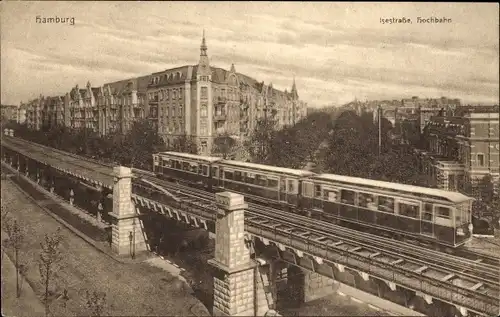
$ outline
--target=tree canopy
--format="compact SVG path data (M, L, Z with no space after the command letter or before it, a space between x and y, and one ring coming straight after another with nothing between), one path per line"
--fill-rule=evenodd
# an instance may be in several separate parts
M180 136L176 138L175 139L170 149L177 152L181 152L193 154L198 154L198 149L196 143L192 137L187 135L186 133L185 133Z
M222 155L223 159L227 159L231 154L235 147L237 143L235 139L231 137L228 133L223 133L225 134L220 135L215 138L214 137L213 146L213 150L214 152Z

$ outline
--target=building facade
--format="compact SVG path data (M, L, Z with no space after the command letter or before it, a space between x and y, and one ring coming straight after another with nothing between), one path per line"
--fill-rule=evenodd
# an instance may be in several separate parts
M82 89L81 90L77 84L69 93L68 107L69 113L69 127L76 129L80 129L85 128L93 130L95 132L99 132L99 115L97 101L98 88L92 88L90 82L87 82L86 88Z
M92 88L89 82L83 90L77 85L62 97L47 98L41 102L29 101L27 108L27 120L33 128L39 129L44 124L49 125L62 123L68 127L77 129L86 127L103 135L113 132L125 133L131 128L134 121L148 118L168 145L173 144L174 140L183 135L189 136L196 142L200 154L212 154L214 139L221 135L228 135L241 142L249 136L260 118L272 119L276 124L277 129L294 124L307 115L307 104L300 100L295 80L291 84L291 92L275 89L271 83L267 85L237 71L233 64L228 70L210 65L205 35L203 35L198 63L174 68L144 76L106 84L98 88Z
M453 115L447 114L432 117L428 123L429 151L417 151L421 158L423 171L429 178L430 185L447 190L453 190L465 192L470 192L484 176L490 175L496 184L499 177L499 106L477 106L475 107L458 107Z
M1 118L2 122L6 121L17 122L18 112L18 108L20 108L16 105L2 105L0 106L1 110Z
M287 125L293 125L306 115L307 104L299 100L295 79L290 93L274 89L272 84L268 85L261 83L250 77L237 72L233 63L228 71L211 65L208 55L208 48L204 36L200 48L200 55L198 64L179 67L152 74L147 90L149 117L157 126L159 135L163 137L167 145L172 144L177 137L184 135L192 138L197 143L199 154L213 154L213 140L221 135L228 135L240 141L247 137L256 125L258 119L263 118L274 119L277 128L281 128Z
M103 86L99 88L97 94L98 116L98 130L101 135L105 135L114 132L125 133L130 130L136 120L147 118L148 111L146 94L150 76L146 76L104 84Z

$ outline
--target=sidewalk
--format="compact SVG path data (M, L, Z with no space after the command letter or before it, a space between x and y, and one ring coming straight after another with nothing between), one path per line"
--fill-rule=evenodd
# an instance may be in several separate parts
M116 261L124 264L131 263L136 263L143 262L152 256L146 252L139 254L133 259L129 257L118 256L113 253L108 243L96 241L90 238L85 234L51 211L46 206L48 205L47 201L38 201L35 199L15 182L11 179L7 179L11 183L28 197L31 201L37 205L48 214L75 234L102 253L103 253L110 257ZM96 221L98 220L79 208L71 205L61 197L46 190L32 180L21 174L18 176L26 181L34 191L45 195L54 203L60 206L64 209L74 214L88 222L92 225L104 231L110 225ZM2 168L5 168L16 173L17 178L17 171L10 166L3 162L2 163Z
M2 256L1 271L2 275L1 284L2 316L44 316L44 306L23 276L20 277L21 283L21 298L16 298L16 286L15 265L6 253L3 253L3 246L2 249ZM7 234L2 233L2 241Z

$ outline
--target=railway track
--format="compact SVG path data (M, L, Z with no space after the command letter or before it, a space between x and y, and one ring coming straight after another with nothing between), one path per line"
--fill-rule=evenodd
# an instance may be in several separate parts
M398 245L404 246L404 248L424 250L430 255L439 255L439 259L443 261L447 261L451 258L453 260L462 261L465 259L471 261L476 265L480 263L491 267L492 269L497 271L497 279L500 268L500 257L476 252L462 248L459 248L460 256L455 255L455 256L423 247L410 244L405 242L397 241ZM313 225L319 225L326 229L329 228L334 228L338 233L338 230L347 230L352 232L353 230L324 221L313 219L304 216L294 215L299 217L302 223L305 221ZM290 216L290 213L277 209L264 206L260 204L249 203L249 206L264 211L266 211L273 215L279 215L285 219ZM146 171L135 169L136 172L148 177L149 180L164 185L169 186L173 183L167 181L158 179L154 173ZM356 231L363 237L378 238L395 242L388 238L382 238L375 235ZM199 193L207 193L204 191L196 190L181 184L175 184L185 190L187 190Z
M360 247L364 250L373 250L372 254L377 253L403 260L401 263L407 263L408 268L428 276L438 277L446 273L445 277L466 288L473 289L481 293L486 293L497 299L500 294L500 283L498 279L499 265L491 265L419 247L403 244L399 242L356 231L327 223L321 222L301 216L249 203L248 217L246 220L251 222L260 219L258 225L264 225L263 218L269 223L274 223L286 231L286 226L293 230L301 232L302 236L306 233L312 236L326 236L337 243L341 242L346 245L347 250ZM151 175L147 176L149 181L154 181L160 185L172 190L183 195L187 195L203 201L210 205L214 200L213 194L198 190L156 179Z
M9 142L19 146L31 153L37 153L53 159L58 160L63 162L67 162L65 158L70 157L75 159L68 163L72 165L88 170L94 171L106 176L113 176L113 170L112 172L113 165L105 163L92 159L79 156L78 155L66 152L29 141L23 140L16 138L9 137L4 139Z
M405 268L427 275L436 274L435 278L439 278L439 274L449 273L444 277L461 286L498 299L500 295L499 269L500 265L500 259L471 251L464 251L461 257L447 254L401 242L349 229L333 224L267 207L257 204L249 203L248 221L263 225L272 223L276 226L294 231L304 237L321 236L336 242L337 246L344 245L347 251L357 249L357 252L369 250L374 254L381 254L395 258ZM9 142L19 145L24 148L29 147L28 151L37 152L49 157L59 160L64 161L60 156L75 158L79 163L71 161L72 165L79 166L90 171L99 166L111 170L112 165L76 155L28 141L8 137ZM197 199L209 204L213 204L214 194L182 185L160 180L152 172L134 169L135 173L150 181L175 191L182 196Z

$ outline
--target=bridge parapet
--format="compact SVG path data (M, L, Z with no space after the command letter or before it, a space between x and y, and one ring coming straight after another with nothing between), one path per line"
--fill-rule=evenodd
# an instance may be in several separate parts
M306 234L302 235L288 231L283 231L276 225L271 228L266 228L266 224L257 222L253 223L251 219L246 219L245 229L248 234L260 240L267 248L274 247L277 256L286 262L300 266L322 274L326 276L335 277L335 271L344 272L346 268L358 273L365 279L373 277L386 282L394 291L397 286L419 292L455 306L461 311L470 311L482 315L495 315L499 309L498 300L491 296L458 286L451 283L426 276L418 272L409 270L399 266L402 262L398 261L393 263L387 262L372 255L367 255L360 252L362 248L346 249L342 246L343 242L339 241L335 242L328 239L310 239Z

